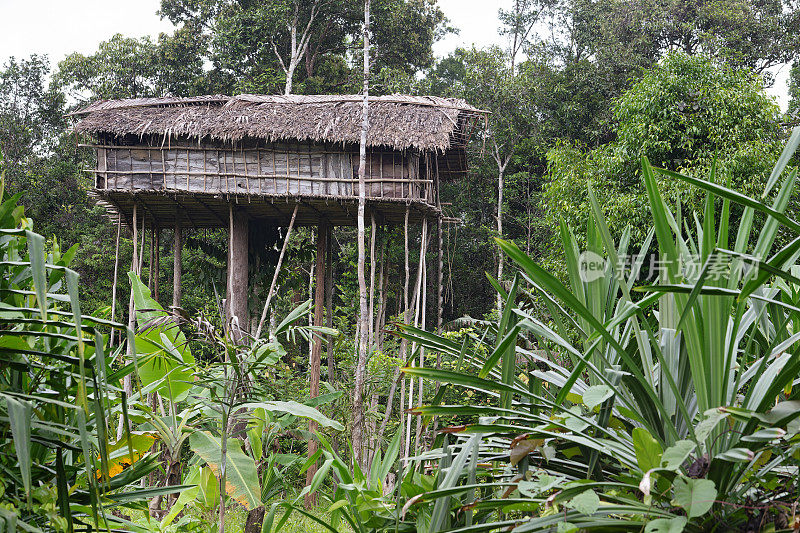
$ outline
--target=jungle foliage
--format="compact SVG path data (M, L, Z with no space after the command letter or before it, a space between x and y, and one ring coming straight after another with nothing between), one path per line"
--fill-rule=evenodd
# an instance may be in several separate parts
M314 232L303 228L292 236L272 311L271 334L242 345L225 329L219 300L225 285L226 233L194 231L185 245L183 308L177 317L160 304L171 299L171 231L165 230L153 245L160 250L159 296L154 295L153 265L131 270L132 236L121 230L117 306L111 310L116 228L91 201L90 154L78 149L65 113L92 99L216 93L356 93L360 88L363 2L350 0L162 0L159 14L177 26L157 38L113 35L90 54L72 54L56 65L43 56L8 59L0 69L0 168L4 173L0 221L0 521L6 530L208 531L212 525L233 528L237 516L247 532L288 530L297 520L320 531L623 531L791 530L798 527L800 274L795 157L800 67L792 68L789 112L784 114L766 93L773 67L795 60L800 12L793 0L513 0L500 11L502 45L459 49L437 58L431 46L453 29L435 0L373 0L371 95L403 92L458 97L492 113L469 144L470 174L441 186L446 214L459 220L445 231L444 332L402 325L403 276L388 276L383 290L387 330L370 356L366 389L371 462L356 464L348 442L357 308L356 251L352 229L334 231L334 329L308 327L308 297L314 257ZM251 236L251 313L261 313L283 233L276 227ZM407 378L424 379L426 395L412 413L424 426L415 454L400 442L404 407L399 393L389 400L399 365ZM308 400L308 343L314 335L326 335L331 347L320 398ZM386 227L375 234L387 273L404 268L403 229ZM588 251L600 260L600 276L585 280ZM317 494L319 509L303 507L306 494ZM508 265L501 280L493 277L502 256ZM314 462L319 467L308 487L302 481ZM128 294L136 316L127 330ZM320 443L312 458L306 456L310 438ZM129 355L119 340L128 338L136 349ZM498 206L498 174L503 175L502 204ZM419 236L411 232L410 249L419 249ZM310 419L322 427L316 434L307 431ZM125 375L135 387L124 393Z

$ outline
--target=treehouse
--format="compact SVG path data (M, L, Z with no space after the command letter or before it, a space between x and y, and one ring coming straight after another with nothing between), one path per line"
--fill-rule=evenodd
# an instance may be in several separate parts
M158 244L161 229L174 229L173 307L181 305L181 256L184 231L220 227L228 230L228 272L224 313L234 335L243 342L260 335L292 228L296 225L318 226L314 325L322 326L324 308L330 309L330 234L332 226L357 224L362 96L279 96L241 95L135 99L97 102L77 112L76 131L91 140L85 145L96 151L93 194L118 225L118 239L123 224L133 231L133 269L141 273L145 233L151 230L150 276L155 278L154 295L158 300ZM376 226L404 224L407 248L409 222L421 226L420 262L413 305L425 307L424 275L429 221L437 224L439 239L438 306L441 311L441 240L442 212L438 189L442 180L457 178L466 172L466 144L482 113L460 100L392 95L369 100L369 126L366 138L365 206L371 225L371 265L373 270ZM283 247L262 314L250 312L257 303L248 285L249 236L262 227L286 227ZM319 389L321 338L317 338L312 346L310 393L315 397ZM133 327L134 310L130 304L129 321ZM412 316L406 295L405 316ZM406 293L409 269L406 263Z
M135 205L139 207L138 222L151 227L229 227L230 206L250 222L286 226L297 206L296 225L317 225L323 220L332 225L355 225L359 190L358 175L362 100L360 96L285 96L242 95L183 98L150 98L98 102L78 111L77 131L91 136L93 142L87 145L96 150L95 195L115 219L119 216L131 227ZM365 184L368 214L388 223L402 223L408 206L412 222L440 216L439 181L457 177L466 171L465 147L480 111L459 100L395 95L370 98Z
M158 272L161 229L174 230L173 308L180 308L183 232L205 228L225 228L228 232L227 286L223 312L234 339L242 343L260 337L293 225L317 226L314 305L314 324L321 327L326 317L330 326L332 301L331 232L333 225L356 225L360 190L359 174L363 103L362 96L310 96L216 95L187 98L147 98L97 102L73 114L78 120L74 130L91 140L86 146L96 151L93 193L118 226L111 318L115 316L120 231L124 225L131 229L133 244L132 269L141 275L146 231L151 230L149 273L154 296L158 301ZM461 100L393 95L369 99L364 180L365 210L370 222L370 295L375 281L375 239L380 227L403 224L406 250L404 316L425 328L427 282L426 251L431 240L428 224L434 222L438 231L437 327L442 327L442 209L439 192L442 180L458 178L467 171L466 148L470 135L484 113ZM283 245L264 304L257 302L248 283L251 235L265 228L285 227ZM409 223L420 225L420 251L413 299L409 297ZM318 335L311 346L309 395L319 395L322 340ZM132 298L127 316L132 329L136 322ZM332 373L330 341L328 373ZM263 304L263 312L251 312Z

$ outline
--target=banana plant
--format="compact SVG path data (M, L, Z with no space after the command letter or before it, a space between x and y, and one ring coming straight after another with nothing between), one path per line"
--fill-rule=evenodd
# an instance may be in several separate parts
M23 206L17 205L20 195L4 198L4 181L0 175L0 437L2 444L0 467L4 473L0 501L0 529L11 531L73 531L83 529L99 530L114 526L115 520L105 509L121 502L132 505L142 502L146 496L131 486L157 467L151 456L121 470L122 456L134 456L135 435L126 434L121 442L109 443L109 425L114 397L121 392L115 387L116 378L134 369L112 369L109 365L108 331L130 333L124 325L82 313L79 298L79 275L68 266L78 251L76 246L62 253L57 241L48 246L43 236L33 231L33 221L25 217Z

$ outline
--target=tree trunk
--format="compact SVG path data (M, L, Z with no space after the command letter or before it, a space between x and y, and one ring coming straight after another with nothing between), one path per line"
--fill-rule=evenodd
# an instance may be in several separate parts
M365 185L367 132L369 125L368 109L369 105L369 44L370 0L365 0L364 39L364 79L362 117L362 126L360 142L359 173L358 238L358 271L360 310L360 329L358 343L358 359L355 372L353 411L353 420L352 443L354 451L354 460L362 466L362 470L367 471L363 453L364 413L363 398L365 377L368 353L369 322L365 268L365 219L366 189Z
M498 195L497 218L497 231L499 239L503 237L503 199L504 177L504 168L499 166L498 173ZM503 274L504 258L502 251L499 251L498 261L497 282L502 283ZM502 312L502 297L498 292L497 301L498 312Z
M262 525L265 517L265 507L262 506L252 510L248 514L244 530L244 533L260 533L262 529Z
M325 261L327 246L328 226L326 222L320 222L317 233L317 252L315 270L316 283L314 297L314 326L319 327L323 326L325 299ZM322 340L322 336L318 335L313 337L309 373L309 383L310 397L315 398L319 395ZM312 420L309 423L309 431L312 435L308 443L308 454L310 458L318 450L317 442L313 437L318 430L318 423ZM306 484L310 485L313 478L317 471L317 467L315 463L306 470ZM317 502L316 494L306 494L305 499L305 507L314 507Z

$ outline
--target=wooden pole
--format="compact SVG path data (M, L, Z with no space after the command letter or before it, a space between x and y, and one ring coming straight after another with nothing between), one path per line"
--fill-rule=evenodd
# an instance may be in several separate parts
M154 279L154 270L155 248L155 234L156 232L154 224L151 228L151 234L150 243L149 258L148 281L148 288L151 292L152 296L154 289L153 283Z
M181 282L182 274L182 256L183 240L181 219L176 215L174 231L173 260L174 258L173 269L173 304L172 302L173 311L177 316L178 310L181 306L182 292L182 286Z
M154 229L153 239L155 242L155 252L154 263L152 267L154 269L153 276L153 296L154 300L159 301L160 283L159 285L160 269L160 253L161 231L160 227Z
M437 334L442 335L443 319L443 305L444 301L443 282L444 259L443 250L443 221L442 214L440 211L437 220L437 253L438 257L437 266ZM440 354L437 354L437 369L439 368L441 360Z
M377 227L374 213L371 213L370 258L370 270L369 293L369 324L368 343L370 352L374 349L375 338L374 331L374 322L375 318L374 311L374 299L375 293L374 289L376 274L376 257L375 252Z
M409 298L410 272L408 228L409 228L409 223L410 207L406 207L404 222L404 279L403 302L404 306L403 323L408 324L410 319ZM405 405L406 389L405 376L403 373L402 377L400 415L403 420L401 428L405 435L406 428L405 424L406 418L402 411ZM404 365L407 358L407 341L404 337L401 341L400 352ZM408 455L408 449L405 443L405 439L401 439L403 451L402 456L405 457Z
M420 311L421 319L418 327L423 330L426 329L426 312L427 308L428 276L426 256L427 252L427 219L423 219L423 232L426 236L424 240L423 248L424 252L421 255L421 266L423 274L422 278ZM420 452L420 443L422 432L422 416L417 416L415 443L417 452ZM422 376L418 380L418 404L421 405L424 400L424 382ZM425 349L422 345L419 354L419 367L424 368Z
M146 216L143 215L141 225L141 243L139 249L138 257L138 261L135 269L138 276L141 278L143 268L144 256L144 249L146 233L145 227L146 221Z
M296 218L299 206L299 204L296 204L287 230L275 270L271 284L255 336L256 339L260 338L264 322L265 322L270 303L274 293L280 271L288 245L291 234Z
M325 259L327 247L328 225L327 221L321 221L318 227L315 272L314 313L314 326L323 327L325 304L325 287L326 283L325 276ZM311 398L315 398L319 395L322 343L323 339L321 335L315 335L313 339L309 372L309 392ZM308 444L308 453L310 458L317 451L318 445L313 436L318 430L318 424L312 420L309 424L309 432L313 435ZM307 470L306 485L310 484L317 470L316 464L312 464ZM316 504L316 494L306 494L305 503L308 508Z
M229 206L230 226L229 242L230 262L228 266L229 280L228 295L227 295L229 314L228 318L231 326L231 331L236 342L243 342L246 336L249 323L248 312L248 243L249 221L246 213L239 209L234 209L232 202Z
M387 290L386 281L389 279L384 274L386 259L387 235L385 226L381 225L381 247L378 261L380 266L378 276L378 308L374 330L375 342L375 349L379 350L383 350L383 332L385 323Z
M327 247L326 258L325 288L326 296L326 326L332 329L333 325L333 293L334 289L332 261L332 225L327 225L328 233L326 240ZM335 356L333 346L333 339L332 335L326 335L326 347L328 378L329 383L335 383L336 372L335 369Z
M138 262L138 205L134 201L132 219L132 236L133 248L131 266L131 270L136 273ZM136 321L135 306L133 295L133 290L131 290L129 299L128 328L135 332ZM133 393L132 377L129 372L123 379L123 389L129 398ZM117 441L121 440L125 432L123 417L120 417L117 433ZM126 352L127 356L127 362L131 362L134 352L134 346L128 343Z
M112 302L111 317L112 323L116 318L116 305L118 281L119 259L119 253L121 232L122 220L122 215L120 211L118 219L116 238L115 251L114 276L112 287ZM116 330L112 328L110 335L110 346L113 347Z
M420 311L422 296L422 286L425 267L425 253L427 246L427 219L423 217L421 236L420 251L415 290L411 307L413 310L415 327L419 326ZM411 453L411 436L412 416L409 412L407 415L406 438L406 447L408 452ZM409 378L409 386L408 409L414 408L414 380ZM411 351L412 355L416 349L416 343L412 343ZM417 394L420 401L422 396Z
M437 334L442 336L443 328L443 224L441 212L437 219L437 238L438 242L437 253L437 284L436 288L437 292ZM435 434L438 426L438 417L433 416L432 434ZM441 353L437 351L436 360L436 368L438 371L441 367ZM438 395L440 385L437 381L435 391Z

